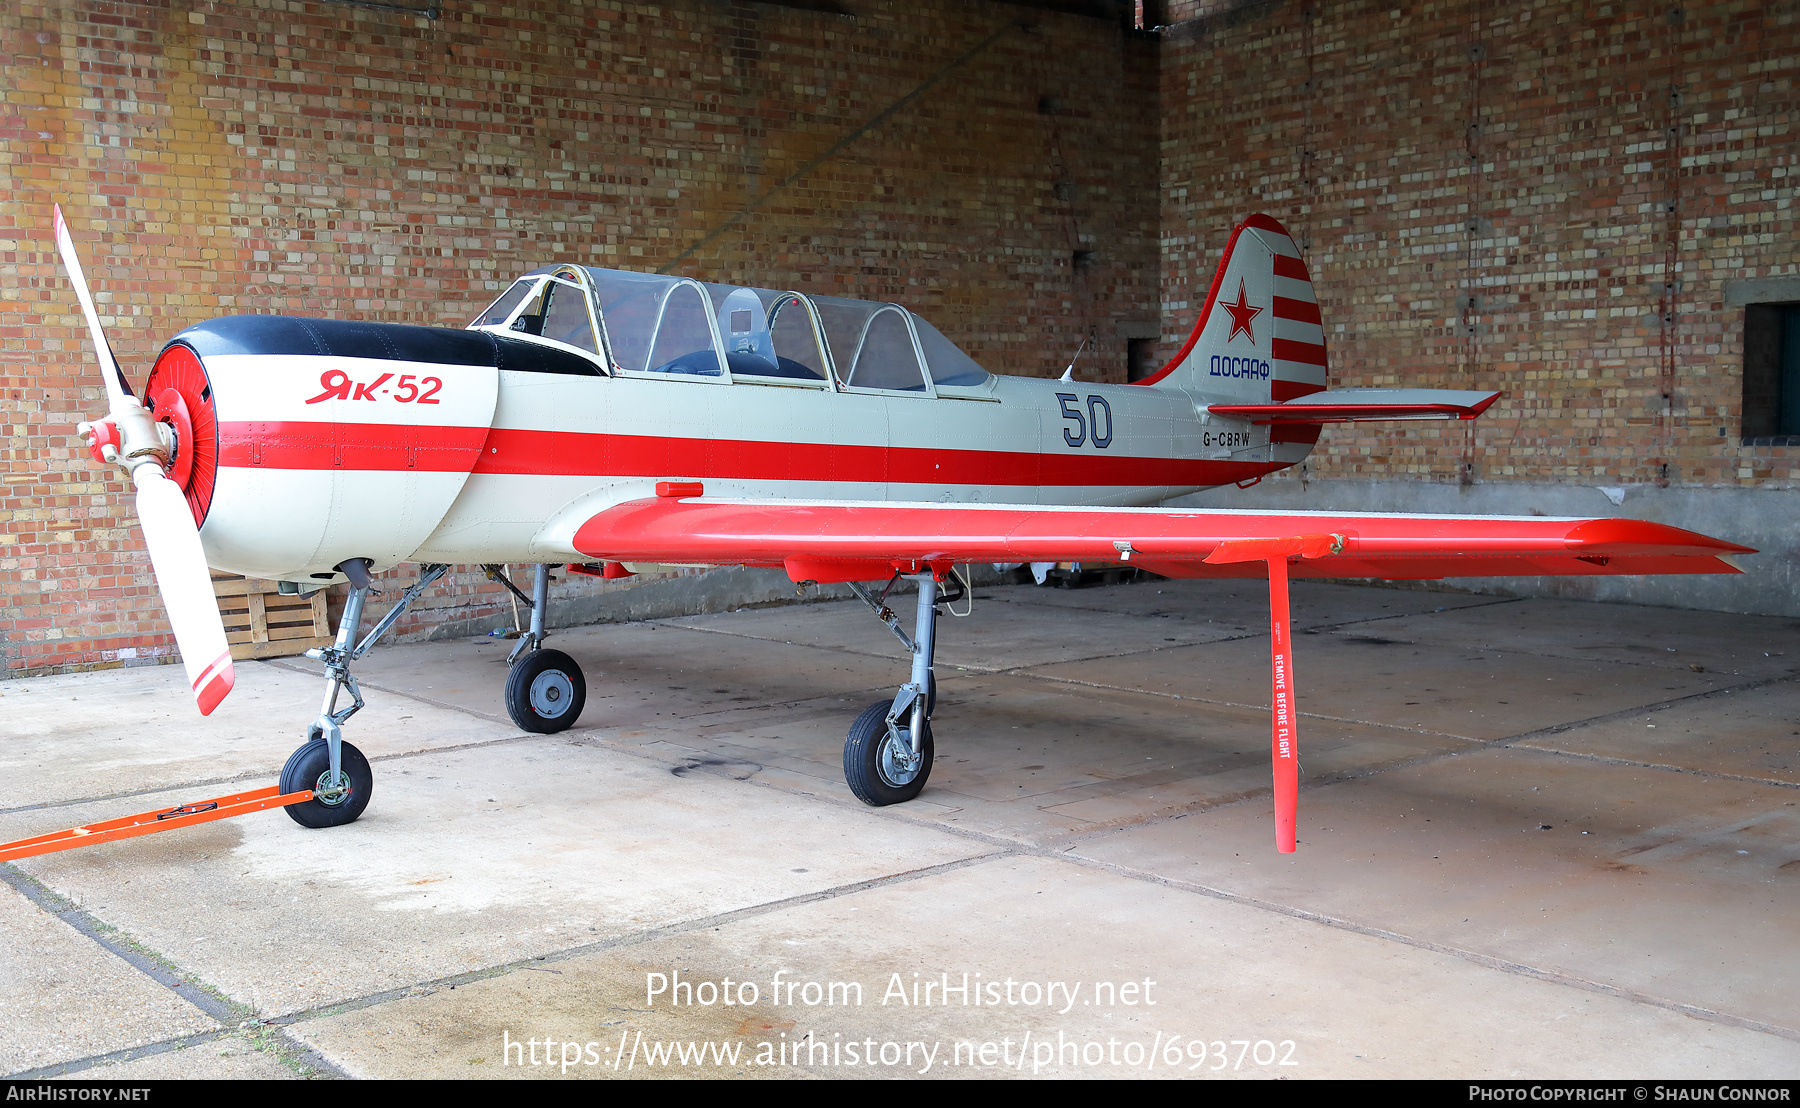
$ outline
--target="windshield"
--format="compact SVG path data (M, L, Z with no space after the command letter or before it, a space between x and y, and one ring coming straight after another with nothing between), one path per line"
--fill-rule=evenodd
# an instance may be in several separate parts
M528 278L517 281L472 322L469 327L474 328L503 325L538 282Z

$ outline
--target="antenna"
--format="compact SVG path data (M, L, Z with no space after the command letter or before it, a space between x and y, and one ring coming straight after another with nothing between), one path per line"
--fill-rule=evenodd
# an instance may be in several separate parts
M1085 336L1064 372L1058 380L1066 382L1072 381L1072 372L1075 364L1090 338L1092 334Z

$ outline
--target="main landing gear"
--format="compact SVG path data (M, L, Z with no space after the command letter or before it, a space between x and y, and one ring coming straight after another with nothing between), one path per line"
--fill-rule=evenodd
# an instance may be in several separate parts
M933 667L937 603L953 603L968 594L967 582L953 575L954 592L940 598L936 576L930 571L895 576L878 598L857 582L848 585L883 621L913 656L910 677L893 698L870 705L853 722L844 745L843 764L846 782L858 799L874 807L909 801L921 793L930 773L935 751L929 722L936 704L936 685ZM899 618L884 604L889 593L902 577L919 583L915 632L911 638L901 629Z
M575 724L585 705L585 679L578 665L563 651L540 649L544 638L550 566L536 565L532 596L527 598L493 566L487 566L488 573L526 603L531 611L530 626L508 657L512 665L505 688L505 702L510 719L523 730L542 734L557 733Z

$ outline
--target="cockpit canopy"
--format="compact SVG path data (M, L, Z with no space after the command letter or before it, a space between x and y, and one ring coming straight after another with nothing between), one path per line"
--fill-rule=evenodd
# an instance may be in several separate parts
M536 270L517 281L470 324L470 328L521 334L584 352L601 360L615 374L658 374L893 391L934 392L938 387L963 388L985 385L989 374L928 322L898 305L701 282L688 278L564 265Z

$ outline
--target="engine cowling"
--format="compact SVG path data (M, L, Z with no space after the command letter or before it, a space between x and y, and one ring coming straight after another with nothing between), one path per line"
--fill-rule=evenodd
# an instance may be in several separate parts
M276 316L236 316L191 327L168 342L151 373L144 394L157 419L173 426L177 445L170 469L194 514L210 566L258 578L316 583L336 576L334 567L351 558L370 558L378 571L407 559L446 516L485 446L496 407L499 369L511 360L561 355L481 332Z

